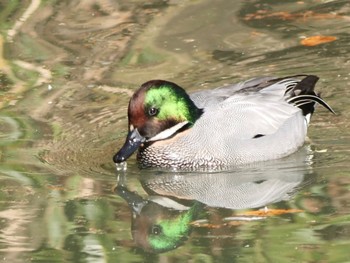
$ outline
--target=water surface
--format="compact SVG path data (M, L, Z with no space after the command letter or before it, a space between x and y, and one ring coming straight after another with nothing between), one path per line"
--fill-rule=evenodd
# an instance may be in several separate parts
M350 140L349 123L350 7L348 1L186 1L154 1L145 3L141 1L5 1L0 1L0 201L0 260L7 262L286 262L348 262L350 241L350 176L349 156ZM156 171L140 171L132 157L126 172L116 171L111 157L123 144L127 129L126 107L131 94L144 82L150 79L163 78L177 83L190 91L215 87L263 75L294 75L299 73L316 74L320 79L317 89L336 112L336 116L319 107L313 117L306 146L288 159L231 171L203 173L192 181L192 174L172 174ZM174 226L181 226L181 232L164 253L150 248L147 238L158 231L159 220L164 218ZM198 184L202 182L217 183L217 191L198 192L182 191L189 185ZM319 35L335 37L334 41L313 46L303 46L301 40ZM187 200L173 210L159 202L159 194ZM130 200L145 205L144 213L132 221ZM168 187L164 187L180 182L183 188ZM143 217L152 219L149 226Z

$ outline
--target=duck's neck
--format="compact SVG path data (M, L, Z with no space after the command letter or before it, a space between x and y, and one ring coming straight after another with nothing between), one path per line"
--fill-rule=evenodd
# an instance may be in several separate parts
M190 123L192 123L192 125L200 118L203 113L203 109L197 108L197 107L193 102L190 98L190 100L192 105L190 107L190 111L189 109L190 114L189 115L191 116L189 120Z

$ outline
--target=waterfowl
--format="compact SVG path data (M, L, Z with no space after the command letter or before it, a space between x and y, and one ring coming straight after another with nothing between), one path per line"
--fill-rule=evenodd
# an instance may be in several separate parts
M202 203L194 201L190 203L190 206L184 205L164 196L151 196L147 199L144 199L135 192L131 192L124 186L118 184L115 188L114 191L127 202L132 211L131 226L131 233L136 246L141 248L147 252L156 253L160 253L175 249L183 244L188 238L192 230L193 225L190 223L198 219L204 207Z
M186 169L209 168L219 168L275 159L284 157L296 151L303 145L307 132L307 128L317 103L334 113L332 109L314 90L315 85L319 78L313 75L297 75L283 78L265 77L256 78L243 82L210 90L198 91L188 95L185 90L176 84L165 80L152 80L145 83L134 93L130 100L128 108L129 131L123 146L113 157L115 163L125 162L138 148L137 159L141 167L182 168Z

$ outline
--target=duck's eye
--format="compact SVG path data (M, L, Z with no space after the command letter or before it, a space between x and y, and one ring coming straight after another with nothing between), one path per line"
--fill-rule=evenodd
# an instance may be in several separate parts
M156 116L158 114L159 110L157 108L153 107L152 107L148 109L148 112L149 116Z
M160 235L162 232L162 227L159 225L153 225L150 230L150 233L154 235Z

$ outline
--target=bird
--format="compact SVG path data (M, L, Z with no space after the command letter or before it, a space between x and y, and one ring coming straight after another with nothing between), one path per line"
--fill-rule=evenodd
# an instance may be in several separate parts
M282 158L295 152L304 144L311 117L314 112L316 104L320 104L334 114L334 110L314 90L319 77L312 75L296 75L284 77L258 77L234 84L212 89L196 91L189 94L180 86L172 82L164 80L151 80L144 83L131 97L128 107L128 132L124 145L113 157L113 161L117 164L125 162L138 149L137 160L141 168L157 168L194 170L201 169L220 169L258 162Z
M132 212L131 223L131 232L135 245L147 252L154 253L161 253L176 249L178 247L184 244L190 235L193 227L191 223L200 217L204 207L202 203L196 201L192 202L188 205L184 205L169 198L162 196L150 196L146 199L143 198L136 193L129 191L127 187L122 185L117 185L113 191L127 202Z

